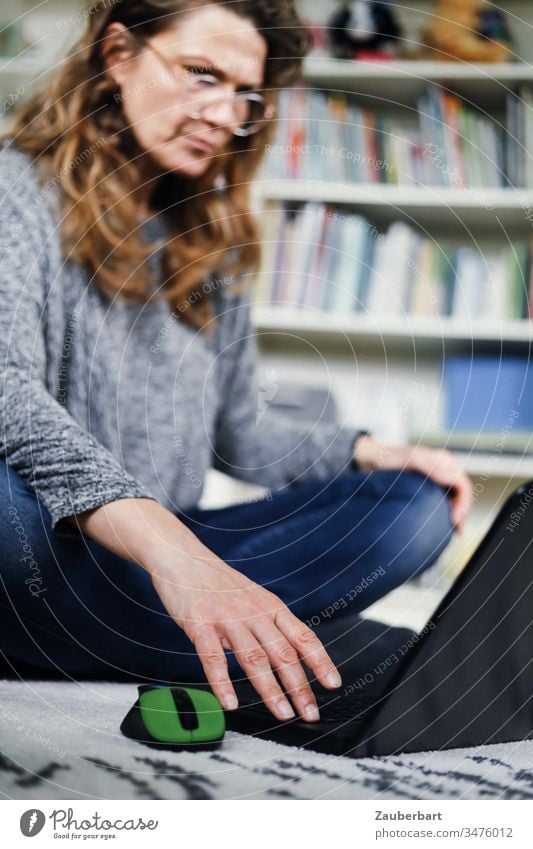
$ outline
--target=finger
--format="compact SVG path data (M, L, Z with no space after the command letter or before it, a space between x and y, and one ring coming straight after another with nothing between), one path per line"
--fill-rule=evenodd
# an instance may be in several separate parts
M470 508L473 491L473 484L468 476L458 469L455 474L446 481L451 502L451 517L453 524L457 526L458 530L462 527L465 518Z
M297 651L306 664L312 671L320 683L325 687L336 688L341 686L342 680L338 670L315 633L285 607L276 612L275 624Z
M466 515L470 507L473 489L472 483L469 477L464 473L451 453L444 451L439 458L439 463L430 470L429 476L436 482L443 486L448 487L451 504L451 516L452 522L458 531L461 532Z
M238 706L238 700L232 683L229 677L227 661L221 641L214 628L207 626L203 626L191 638L194 644L209 683L215 695L226 710L235 710Z
M226 627L226 633L239 664L265 704L277 719L282 720L294 718L295 714L289 702L280 687L275 677L266 651L247 628L241 625L232 624Z
M313 722L319 720L319 712L315 697L304 670L297 650L286 638L272 622L272 621L257 621L253 628L253 632L267 653L271 664L281 680L294 706L302 718L307 721Z
M461 479L454 484L454 493L452 499L452 521L462 530L463 524L471 505L473 486L469 478L465 475L461 475Z

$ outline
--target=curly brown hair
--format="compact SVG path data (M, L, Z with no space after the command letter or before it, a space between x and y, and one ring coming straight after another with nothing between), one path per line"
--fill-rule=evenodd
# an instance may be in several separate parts
M87 267L102 292L111 297L118 294L129 300L144 301L149 297L163 298L179 308L179 318L198 329L214 325L209 287L199 285L225 261L224 273L229 279L246 271L251 280L260 263L260 239L257 221L250 208L249 184L263 157L266 143L272 138L275 123L271 118L254 137L234 138L227 156L217 157L201 177L192 179L170 171L158 178L150 202L169 222L169 239L163 247L163 284L149 296L149 276L144 261L156 247L141 240L134 193L142 180L139 166L143 153L123 115L117 85L105 67L100 48L107 26L116 20L137 34L148 38L169 28L180 14L205 6L222 5L253 23L268 45L264 79L265 98L274 104L278 91L300 77L302 59L311 47L311 34L295 10L292 0L101 0L87 8L87 29L65 58L56 74L18 110L11 127L3 138L38 161L41 184L60 187L62 220L61 234L63 254ZM233 287L243 288L251 285L244 279Z

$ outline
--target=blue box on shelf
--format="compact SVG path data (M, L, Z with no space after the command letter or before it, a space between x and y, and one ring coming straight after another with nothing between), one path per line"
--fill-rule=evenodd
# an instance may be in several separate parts
M528 357L453 356L446 359L444 365L444 382L446 402L446 427L448 431L498 431L512 423L513 429L524 431L533 429L533 374Z

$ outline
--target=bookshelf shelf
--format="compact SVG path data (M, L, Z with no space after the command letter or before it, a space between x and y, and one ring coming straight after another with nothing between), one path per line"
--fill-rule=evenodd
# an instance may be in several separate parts
M434 186L399 186L378 184L340 183L303 180L266 180L258 180L255 188L258 203L277 201L320 201L347 207L358 208L383 222L404 218L412 221L421 218L425 226L438 226L440 231L444 226L463 230L467 227L478 226L484 228L509 228L530 232L532 223L528 219L533 209L533 191L526 189L457 189Z
M310 55L304 63L304 80L310 86L354 92L369 101L398 104L414 104L428 83L435 82L449 86L468 100L492 102L515 84L533 82L533 65L525 62L472 64L456 62L408 61L373 62L369 61L361 62Z
M503 453L498 455L492 454L452 451L466 473L475 477L490 474L491 478L533 479L533 457L529 456L525 457L517 455Z
M472 322L446 318L434 318L404 315L401 319L381 317L375 319L356 314L352 315L293 307L254 304L253 309L254 322L259 331L278 331L303 336L319 336L333 338L345 338L362 342L377 342L384 348L415 348L420 345L441 354L443 346L450 342L468 346L473 342L482 342L497 348L503 343L514 343L527 349L533 342L533 323L525 320L505 321L494 323L483 321L476 325Z
M0 57L0 78L4 79L12 77L20 78L42 73L46 66L46 59L29 56L26 57L22 55L15 57Z

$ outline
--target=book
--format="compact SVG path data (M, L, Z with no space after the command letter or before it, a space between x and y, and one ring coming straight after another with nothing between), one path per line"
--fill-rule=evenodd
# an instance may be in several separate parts
M520 431L533 429L533 375L527 357L475 356L447 356L444 362L445 414L445 426L450 433L463 432L503 432L509 428L509 422L512 416L513 430Z
M405 313L407 307L408 289L411 277L409 259L413 241L416 236L412 228L401 220L391 224L384 238L380 240L376 249L375 260L370 279L367 306L367 311L375 315L401 315Z
M368 235L368 223L362 216L351 214L342 225L342 237L339 249L339 255L335 271L335 286L330 287L330 294L324 305L325 309L343 312L356 310L359 298L361 282L364 270L363 266L366 254L366 243Z

